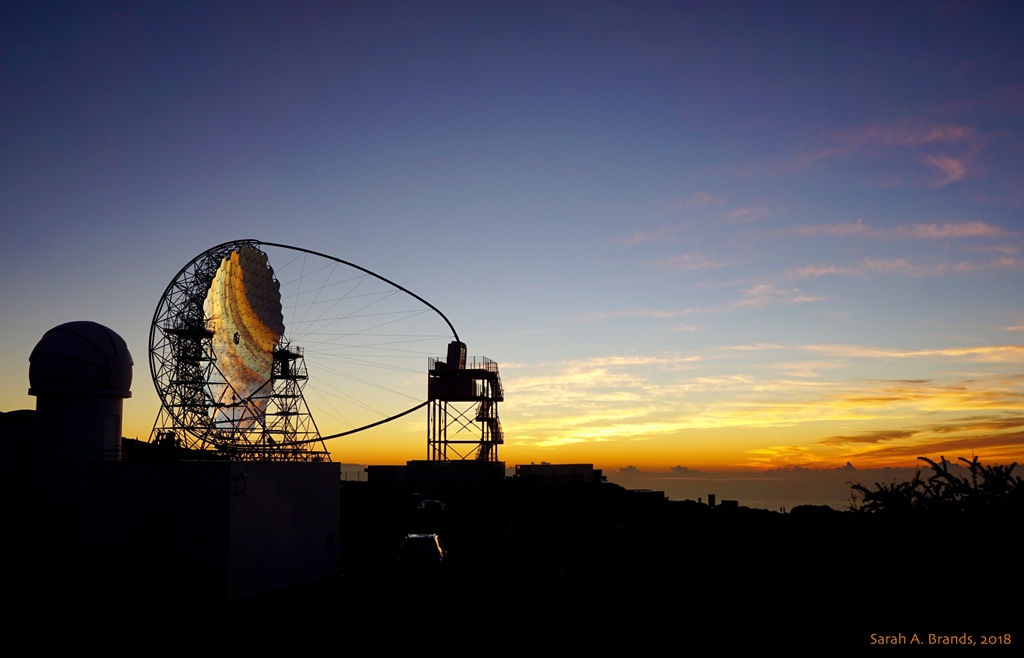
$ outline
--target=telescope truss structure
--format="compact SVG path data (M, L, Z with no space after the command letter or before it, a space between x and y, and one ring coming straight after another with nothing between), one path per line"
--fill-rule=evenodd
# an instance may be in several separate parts
M150 330L150 368L161 405L149 442L196 450L212 458L246 461L330 461L325 441L381 425L428 404L400 387L420 369L400 364L437 351L435 347L456 334L442 313L417 295L359 266L306 249L242 239L217 246L196 257L178 273L159 301ZM391 333L397 322L430 322L430 332ZM282 259L284 271L296 274L282 283L270 262L270 253ZM307 401L312 389L319 417L328 419L329 430L322 432ZM312 374L306 364L311 357L317 362ZM369 402L364 392L372 391L378 396ZM307 348L296 345L298 336Z

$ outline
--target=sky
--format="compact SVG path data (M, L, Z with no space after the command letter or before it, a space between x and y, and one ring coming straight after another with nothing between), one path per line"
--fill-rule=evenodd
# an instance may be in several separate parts
M1024 6L1011 2L820 3L812 2L8 2L0 6L0 335L0 411L29 408L28 355L45 330L72 319L100 321L125 337L135 361L133 395L125 404L124 435L148 438L159 404L148 366L150 324L163 291L185 264L216 244L250 238L316 250L369 269L427 299L451 321L470 353L498 361L506 394L500 410L506 441L499 456L508 463L593 463L610 474L864 469L913 468L919 456L1024 462ZM425 457L425 412L329 444L336 461L395 464Z

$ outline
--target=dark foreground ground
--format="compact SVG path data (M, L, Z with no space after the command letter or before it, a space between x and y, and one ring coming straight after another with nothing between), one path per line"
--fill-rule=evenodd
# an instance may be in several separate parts
M214 601L189 596L188 586L136 582L129 567L101 586L90 576L35 579L9 564L16 587L8 589L8 602L30 618L42 618L50 631L34 636L37 643L106 638L112 648L165 649L286 650L293 655L410 648L426 653L547 653L657 655L905 656L928 655L992 656L1024 655L1019 518L893 518L799 507L788 514L676 502L606 484L537 488L509 486L489 492L419 495L355 485L342 490L341 572L337 578L241 599ZM409 532L437 532L448 552L442 564L406 564L397 559L401 539ZM444 511L417 509L423 498L443 499ZM9 617L8 634L27 630Z

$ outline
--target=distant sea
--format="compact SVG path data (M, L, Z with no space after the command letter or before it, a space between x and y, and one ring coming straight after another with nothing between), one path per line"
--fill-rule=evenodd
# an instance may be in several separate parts
M643 471L630 467L618 470L604 470L607 480L629 489L663 490L670 500L702 500L707 503L710 494L714 494L717 501L735 500L742 506L773 510L790 509L799 505L827 505L837 510L849 509L851 502L851 483L859 483L872 488L876 482L888 484L912 479L917 471L913 468L857 469L849 465L838 469L813 469L800 467L759 472L705 472L679 467L666 471Z

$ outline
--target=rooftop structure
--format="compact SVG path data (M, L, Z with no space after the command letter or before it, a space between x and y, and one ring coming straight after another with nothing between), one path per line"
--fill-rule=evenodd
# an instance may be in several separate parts
M497 363L485 357L475 357L467 360L465 343L453 341L448 345L447 359L435 358L428 361L428 461L454 461L471 459L498 462L498 447L504 440L498 413L498 403L503 401L503 390Z

